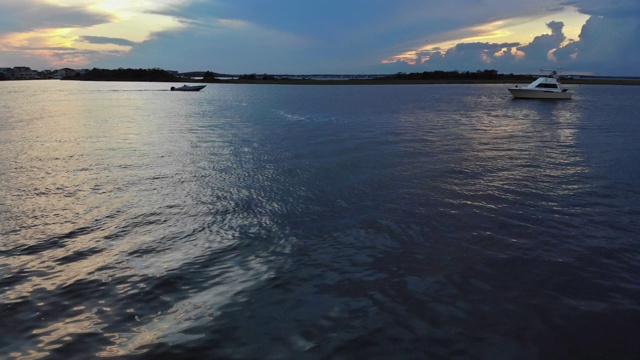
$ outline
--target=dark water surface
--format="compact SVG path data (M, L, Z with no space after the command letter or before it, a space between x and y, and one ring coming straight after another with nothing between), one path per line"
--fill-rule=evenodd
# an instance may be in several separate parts
M274 86L210 85L200 93L165 92L172 84L29 81L0 83L0 358L86 359L90 357L248 359L640 359L640 86L573 86L576 95L572 101L513 101L503 85L337 86Z

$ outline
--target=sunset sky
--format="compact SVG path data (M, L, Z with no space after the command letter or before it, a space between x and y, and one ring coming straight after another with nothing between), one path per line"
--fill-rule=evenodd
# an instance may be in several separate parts
M1 0L0 5L0 67L27 66L40 70L68 67L79 68L157 67L181 71L209 70L221 73L322 74L384 73L444 70L473 71L483 69L495 69L503 73L530 73L542 68L562 67L566 73L640 76L640 0L303 0Z

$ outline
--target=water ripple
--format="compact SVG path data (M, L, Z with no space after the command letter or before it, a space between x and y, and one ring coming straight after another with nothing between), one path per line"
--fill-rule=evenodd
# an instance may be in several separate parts
M639 332L638 234L640 230L637 124L633 114L636 90L580 87L572 102L512 101L502 85L389 86L385 87L208 86L206 92L176 96L165 84L46 82L47 92L26 82L10 82L0 105L3 109L0 164L0 332L11 335L0 340L0 357L28 359L81 357L182 358L555 358L570 354L622 358L619 348L640 355L634 336Z

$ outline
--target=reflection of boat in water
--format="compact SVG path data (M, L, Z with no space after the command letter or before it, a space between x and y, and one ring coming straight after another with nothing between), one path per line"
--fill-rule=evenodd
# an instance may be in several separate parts
M205 85L192 85L190 86L188 85L184 85L180 87L171 87L171 91L199 91L207 86Z
M572 93L562 86L558 80L559 74L554 70L547 76L540 77L529 85L522 87L515 86L508 89L514 98L535 99L571 99Z

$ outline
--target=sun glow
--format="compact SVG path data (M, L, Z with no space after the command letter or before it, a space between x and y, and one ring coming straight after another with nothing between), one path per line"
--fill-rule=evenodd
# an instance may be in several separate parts
M117 21L98 25L90 28L76 29L72 32L78 36L99 36L126 39L135 42L141 42L148 39L153 33L163 31L180 28L184 25L169 17L160 15L150 14L136 14L126 18L121 18Z
M187 0L168 0L160 2L145 0L106 0L100 1L78 0L45 0L45 2L60 8L84 14L96 14L105 19L105 22L91 26L66 27L62 28L46 28L10 33L0 37L0 50L17 52L45 60L51 66L84 66L99 57L125 53L135 45L150 38L154 33L181 28L185 26L176 19L170 16L160 14L160 10L168 6L179 5ZM107 39L99 42L93 39Z

